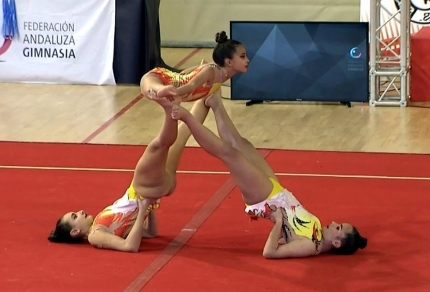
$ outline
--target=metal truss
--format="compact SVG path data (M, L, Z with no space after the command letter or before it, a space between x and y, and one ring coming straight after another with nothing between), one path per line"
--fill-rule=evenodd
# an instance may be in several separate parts
M370 97L369 102L370 106L395 106L406 107L409 100L410 92L410 20L411 6L409 0L396 0L395 5L397 11L393 12L382 4L383 0L371 0L369 27L370 35L370 53L369 63L370 69ZM382 31L385 26L393 25L393 21L396 26L400 23L400 34L393 37L383 37ZM390 17L384 17L383 23L381 23L381 12Z

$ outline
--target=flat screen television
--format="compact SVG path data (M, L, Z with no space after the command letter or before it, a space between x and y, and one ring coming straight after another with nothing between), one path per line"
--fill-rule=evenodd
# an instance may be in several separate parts
M362 22L271 22L249 21L230 21L230 37L244 44L250 62L248 72L235 75L231 81L231 99L236 100L306 101L329 102L337 101L344 102L369 102L369 64L368 57L369 32L368 23Z

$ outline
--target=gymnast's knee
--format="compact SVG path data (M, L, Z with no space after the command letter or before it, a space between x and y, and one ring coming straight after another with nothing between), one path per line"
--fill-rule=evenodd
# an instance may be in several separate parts
M232 145L228 143L223 143L223 145L219 153L219 158L225 161L226 162L234 162L240 154L238 150Z

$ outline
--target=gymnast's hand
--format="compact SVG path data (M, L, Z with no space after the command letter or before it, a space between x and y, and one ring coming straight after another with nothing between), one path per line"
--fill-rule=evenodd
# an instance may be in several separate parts
M139 210L146 210L147 212L151 212L152 210L160 208L159 207L159 205L160 199L150 198L139 198L138 202L139 206Z
M148 198L140 198L139 196L138 202L139 210L143 210L142 211L146 210L148 212L152 210L152 205L156 203L157 201L156 199Z
M270 216L271 221L275 223L280 222L282 222L284 217L282 210L283 209L279 207L275 210L277 211L273 211Z

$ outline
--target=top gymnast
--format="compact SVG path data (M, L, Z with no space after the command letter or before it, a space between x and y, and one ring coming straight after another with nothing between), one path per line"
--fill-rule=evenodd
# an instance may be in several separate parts
M186 109L178 105L172 106L172 118L185 122L198 144L210 154L218 158L224 162L240 190L246 206L245 211L253 219L260 217L269 218L275 223L264 247L263 254L266 258L287 258L312 256L327 252L346 255L354 254L357 250L365 248L367 244L367 239L361 236L356 228L350 224L333 222L323 227L318 217L307 211L291 192L282 186L272 169L251 143L240 135L226 112L219 91L205 99L205 103L212 108L218 129L219 137L194 118Z
M164 68L156 68L146 73L142 78L140 84L142 94L151 99L162 98L166 98L170 99L174 96L178 98L183 102L188 102L210 96L220 88L224 82L233 76L238 73L243 73L247 71L249 61L244 46L239 42L228 38L225 31L216 34L216 40L217 44L213 51L212 56L214 63L204 64L185 70L180 73L176 73Z
M190 134L189 130L186 125L182 123L178 126L178 121L171 119L171 111L172 103L165 100L156 100L164 109L165 114L164 123L160 132L149 144L135 167L134 176L130 185L121 198L105 208L94 218L82 210L69 212L59 218L54 229L48 238L51 242L78 243L89 242L93 247L129 252L138 252L142 237L154 237L157 233L157 226L153 209L159 208L159 199L172 193L177 185L175 176L181 155ZM204 103L204 98L194 104L191 111L195 118L203 123L209 110Z

